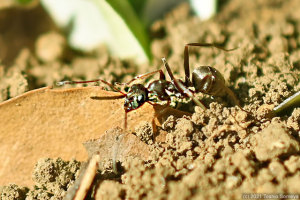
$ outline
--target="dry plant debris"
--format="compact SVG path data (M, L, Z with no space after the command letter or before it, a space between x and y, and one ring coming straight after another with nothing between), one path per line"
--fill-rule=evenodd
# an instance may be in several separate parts
M30 176L32 168L39 158L46 157L54 158L59 157L68 160L74 158L81 161L87 159L87 154L82 144L88 140L98 138L105 133L106 130L117 126L122 127L124 123L123 99L110 99L121 95L118 93L105 91L98 87L92 87L68 89L54 89L47 87L36 90L34 90L0 104L0 140L3 141L0 148L1 152L0 159L3 161L0 165L0 184L7 184L13 179L15 183L29 186L33 183ZM128 130L134 130L135 125L144 120L151 122L155 114L155 109L161 109L146 104L139 109L128 114ZM165 112L175 112L170 107ZM90 97L97 97L102 99L93 99ZM7 166L15 166L13 168ZM164 115L159 116L164 118Z

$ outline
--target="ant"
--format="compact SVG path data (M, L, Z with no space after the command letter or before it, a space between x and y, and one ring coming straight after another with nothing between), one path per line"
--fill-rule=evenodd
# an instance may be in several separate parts
M228 95L236 105L239 105L238 101L233 92L225 85L225 81L221 73L214 68L209 66L201 66L195 69L192 73L192 82L190 80L189 54L188 49L190 46L209 47L214 47L226 51L231 51L236 49L225 49L213 43L189 43L185 45L184 54L184 60L185 80L184 82L175 78L168 63L165 58L161 58L163 62L171 81L166 80L165 74L161 69L134 77L133 79L126 83L122 83L122 85L129 85L137 79L143 79L154 74L159 73L159 79L151 82L146 86L142 84L132 84L126 94L112 84L100 79L85 81L62 81L57 83L58 86L69 84L87 83L96 82L102 82L121 94L121 96L115 98L124 98L125 121L124 123L125 131L127 128L127 113L137 109L147 102L153 106L152 100L153 102L152 95L161 101L167 101L166 106L170 104L171 100L171 96L175 96L179 98L190 98L199 106L204 110L207 110L203 103L194 96L194 93L199 92L215 96L222 96ZM195 91L188 89L188 87L194 86Z
M165 75L161 69L152 72L136 76L133 79L126 83L122 83L122 85L130 85L134 81L138 79L142 79L155 74L159 72L159 80L155 80L149 83L146 87L141 84L132 84L126 94L117 88L112 84L107 82L104 80L100 79L85 81L62 81L57 83L58 87L67 84L78 84L82 83L101 82L109 86L115 91L121 93L121 96L114 97L115 99L120 98L125 98L124 102L125 118L124 125L125 131L127 128L127 113L131 111L135 110L142 106L146 102L152 105L151 101L153 101L152 96L156 96L160 101L167 101L167 107L171 101L171 95L175 95L180 98L181 93L175 86L172 82L166 80Z

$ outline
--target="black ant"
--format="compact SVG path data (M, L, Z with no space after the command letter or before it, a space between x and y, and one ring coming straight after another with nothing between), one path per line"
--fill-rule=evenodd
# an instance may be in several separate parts
M96 82L101 82L109 86L114 90L122 94L120 98L125 98L124 102L125 118L124 127L127 128L127 113L137 109L142 106L146 102L153 105L151 96L155 96L162 101L167 101L166 107L170 104L172 95L173 95L179 98L184 98L189 97L199 106L204 110L207 110L203 103L194 96L194 93L199 92L215 96L223 96L228 95L236 105L239 105L238 101L232 91L225 86L225 81L221 73L214 68L209 66L201 66L195 69L192 74L192 81L190 81L189 56L188 47L192 46L207 47L214 47L226 51L230 51L235 49L225 49L213 43L190 43L185 45L184 56L185 82L175 78L165 58L161 58L172 81L167 81L164 73L161 69L134 77L133 79L122 85L129 85L137 79L142 79L155 74L159 72L159 79L151 82L145 87L143 84L132 84L126 94L113 85L101 79L86 81L62 81L57 83L59 86L67 84L87 83ZM196 89L193 91L187 88L192 86Z
M154 100L150 96L156 96L159 100L163 101L167 101L167 107L171 101L171 95L173 94L179 97L181 94L172 82L166 80L165 76L162 69L155 71L137 76L130 81L121 85L129 85L134 81L138 79L142 79L148 76L150 76L156 73L160 74L159 80L155 80L149 83L147 87L141 84L132 84L129 89L127 93L123 92L110 83L107 82L101 79L92 80L88 81L62 81L57 83L58 87L67 84L78 84L82 83L101 82L107 85L113 89L113 90L123 94L119 97L115 97L116 99L121 97L125 98L124 102L125 118L124 127L127 128L127 113L131 111L135 110L142 106L146 102L154 105L150 102Z

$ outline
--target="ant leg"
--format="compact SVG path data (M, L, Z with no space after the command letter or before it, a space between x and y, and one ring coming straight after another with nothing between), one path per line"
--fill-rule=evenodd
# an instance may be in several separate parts
M155 112L152 119L152 124L153 136L152 140L153 138L153 142L155 142L156 135L157 131L157 126L155 122L155 117L159 122L159 118L162 114L163 115L164 112L166 108L168 108L171 102L169 99L167 102L167 104L165 104L162 108ZM158 105L160 104L157 104L153 103L149 101L146 103L148 103L153 106Z
M223 89L224 87L228 96L234 103L236 105L241 109L243 110L239 102L239 101L235 95L232 91L232 90L228 88L228 87L224 85Z
M185 79L185 85L188 86L191 84L190 78L190 74L189 59L189 55L188 46L190 45L186 44L184 50L184 63Z
M95 79L97 80L81 81L61 81L56 83L56 85L61 86L65 85L66 84L73 84L88 83L97 82L101 82L107 85L113 89L115 91L119 92L125 96L126 96L126 94L117 88L115 87L110 83L108 83L108 82L101 79Z
M189 52L188 47L191 46L208 47L214 47L220 49L224 51L232 51L238 48L228 49L226 49L214 43L189 43L185 45L184 52L184 62L185 78L185 82L184 82L186 86L187 86L191 85L190 76L189 58Z
M163 71L161 70L162 69L158 70L151 72L139 75L133 78L133 79L126 83L122 83L122 85L128 85L134 81L138 79L143 79L156 73L159 73L160 74L160 78L158 79L163 80L165 80L165 76Z
M203 103L196 98L191 90L190 90L174 77L174 76L165 58L162 58L162 60L167 71L172 81L176 87L178 89L180 93L185 94L189 97L199 106L204 110L206 110L206 108Z

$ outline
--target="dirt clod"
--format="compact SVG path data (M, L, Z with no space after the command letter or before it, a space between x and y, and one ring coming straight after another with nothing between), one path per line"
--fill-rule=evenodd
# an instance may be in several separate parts
M21 200L25 199L27 193L29 189L24 187L20 187L14 184L9 184L11 185L5 186L0 187L1 199L2 200L13 200L11 199L17 200Z
M73 185L75 180L79 174L80 165L81 165L78 161L74 160L70 161L64 161L59 158L54 160L52 159L46 158L44 159L40 159L37 163L33 172L33 179L36 184L35 186L36 190L29 191L27 198L32 199L62 199L66 195L66 191Z
M111 200L109 199L121 200L122 198L122 185L119 183L115 181L106 180L102 182L99 187L96 194L96 199Z
M138 125L137 125L135 129L135 133L141 140L142 141L148 144L152 144L153 142L153 131L152 126L149 122L143 121L145 122L142 122Z
M256 156L258 160L263 161L270 160L279 156L286 156L290 155L299 151L300 149L299 143L294 139L291 136L285 128L280 124L271 124L271 125L263 130L259 133L255 135L256 143L257 143L254 147L254 151ZM265 142L268 141L267 143Z
M40 36L36 43L36 53L39 59L40 59L44 62L52 62L56 60L61 58L66 44L65 38L61 35L57 33L53 32L51 32Z

